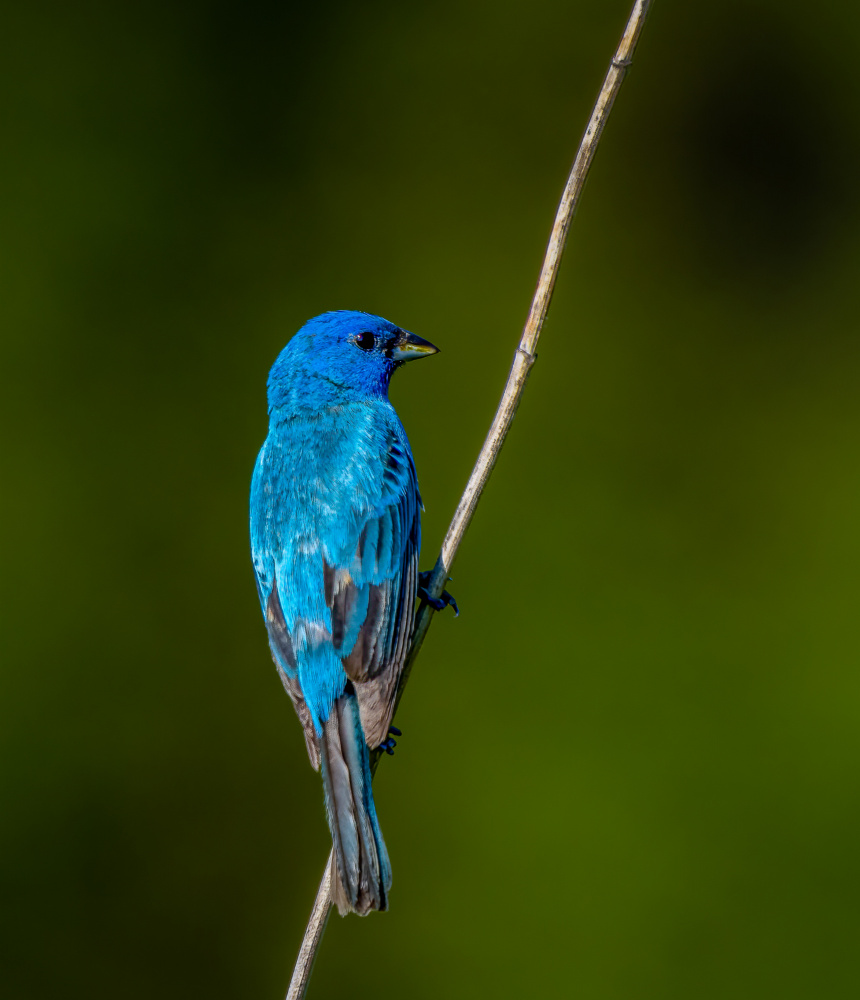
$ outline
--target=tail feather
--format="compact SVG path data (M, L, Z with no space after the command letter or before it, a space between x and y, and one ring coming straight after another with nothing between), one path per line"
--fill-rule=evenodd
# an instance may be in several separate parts
M322 772L328 820L332 835L336 865L332 880L332 896L341 913L353 911L363 916L372 910L387 910L387 896L391 883L390 864L377 819L373 800L368 752L360 720L358 701L350 683L345 692L335 702L329 717L324 724L320 744Z

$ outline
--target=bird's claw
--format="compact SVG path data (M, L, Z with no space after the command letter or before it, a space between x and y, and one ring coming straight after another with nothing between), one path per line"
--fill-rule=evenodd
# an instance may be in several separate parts
M394 726L389 726L388 733L397 736L402 736L402 731Z
M389 737L381 743L377 749L385 752L389 755L394 755L394 748L397 744L393 738ZM394 730L399 733L399 731Z
M441 611L450 606L454 609L455 617L459 616L459 608L455 599L447 590L443 590L441 594L438 598L431 597L426 589L433 571L426 571L419 574L419 585L417 593L419 597L436 611Z
M455 617L459 617L459 609L456 601L452 595L447 591L443 591L439 598L430 597L425 587L419 587L418 592L419 597L436 611L441 611L450 606L454 609Z

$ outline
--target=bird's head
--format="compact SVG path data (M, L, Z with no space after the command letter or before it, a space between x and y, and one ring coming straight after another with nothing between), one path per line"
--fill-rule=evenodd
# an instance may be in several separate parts
M386 396L392 373L405 362L437 353L439 348L380 317L361 312L344 310L321 314L307 322L292 338L277 358L269 374L268 389L270 411L286 405L322 406L340 402Z

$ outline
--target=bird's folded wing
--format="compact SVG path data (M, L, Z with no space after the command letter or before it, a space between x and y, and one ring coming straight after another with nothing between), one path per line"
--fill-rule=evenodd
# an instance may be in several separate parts
M319 770L319 745L311 714L304 697L297 675L297 666L290 633L286 626L276 583L273 581L266 607L266 623L272 649L276 664L280 667L278 671L285 689L290 696L302 726L311 763L315 770Z
M370 747L378 746L386 737L392 714L394 697L413 630L420 541L420 498L412 459L406 447L394 438L388 451L381 502L363 524L351 559L341 565L324 560L325 600L331 612L332 641L348 676L356 688L366 741Z

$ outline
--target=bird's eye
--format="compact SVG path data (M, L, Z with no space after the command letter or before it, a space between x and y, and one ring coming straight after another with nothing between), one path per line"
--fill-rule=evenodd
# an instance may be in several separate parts
M355 342L358 347L365 351L371 350L375 345L375 336L369 331L365 331L358 334L355 339Z

